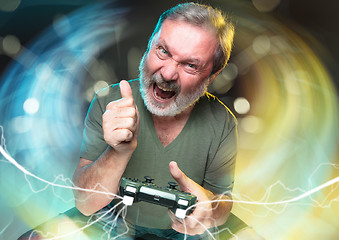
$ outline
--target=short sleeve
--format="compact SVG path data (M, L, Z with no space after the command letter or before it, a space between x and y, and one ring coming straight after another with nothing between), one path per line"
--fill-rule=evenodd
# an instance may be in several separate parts
M234 180L235 165L237 153L237 145L238 139L237 126L235 122L226 128L226 129L215 154L213 158L208 163L204 179L203 186L214 193L223 194L230 194L233 188Z
M83 134L83 138L80 151L80 157L90 160L94 161L98 159L101 154L105 151L108 145L104 140L103 136L102 123L102 115L104 111L105 107L100 105L98 95L95 95L92 101L85 119Z

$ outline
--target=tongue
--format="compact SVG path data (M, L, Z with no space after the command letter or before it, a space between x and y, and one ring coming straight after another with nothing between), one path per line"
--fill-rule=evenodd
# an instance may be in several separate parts
M168 99L174 96L175 94L175 92L173 91L164 91L159 88L155 85L155 90L157 95L163 99Z

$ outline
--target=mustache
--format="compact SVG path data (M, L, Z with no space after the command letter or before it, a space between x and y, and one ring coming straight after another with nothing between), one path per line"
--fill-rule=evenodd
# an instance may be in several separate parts
M164 88L171 90L171 91L180 92L181 87L176 82L172 81L166 81L162 78L160 74L156 74L155 72L150 78L150 84L156 83L158 85Z

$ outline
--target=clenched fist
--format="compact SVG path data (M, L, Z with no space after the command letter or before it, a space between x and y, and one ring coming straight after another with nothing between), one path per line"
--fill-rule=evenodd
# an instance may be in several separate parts
M137 145L137 137L140 124L138 110L133 98L131 87L127 81L122 80L119 85L122 98L118 100L110 102L106 107L106 111L103 115L103 127L104 139L115 151L121 152L132 153L135 149Z

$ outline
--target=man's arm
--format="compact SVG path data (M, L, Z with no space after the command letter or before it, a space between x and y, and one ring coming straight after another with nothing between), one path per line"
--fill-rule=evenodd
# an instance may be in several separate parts
M94 191L90 191L74 190L75 204L79 211L88 216L101 209L111 202L114 198L118 191L118 188L121 177L126 167L130 157L129 155L118 155L112 148L108 148L101 158L96 161L92 161L82 158L81 158L73 177L74 185L83 189L92 190Z
M185 218L184 223L180 220L176 218L174 214L169 210L170 217L172 221L172 228L178 232L190 235L202 234L209 228L219 226L225 223L227 220L233 205L231 198L227 195L215 194L208 190L202 187L189 178L180 170L175 162L171 162L169 166L172 177L177 181L181 189L182 190L188 192L197 196L197 204L195 209L192 214Z
M103 129L104 139L109 146L99 159L92 161L81 158L73 177L74 185L80 189L74 190L75 202L76 207L85 215L89 215L105 207L114 197L117 193L120 180L122 175L125 170L129 160L137 145L137 136L139 128L139 122L138 111L133 98L132 91L129 85L126 81L121 81L120 88L122 98L116 101L111 102L107 105L106 110L102 117L103 121Z

